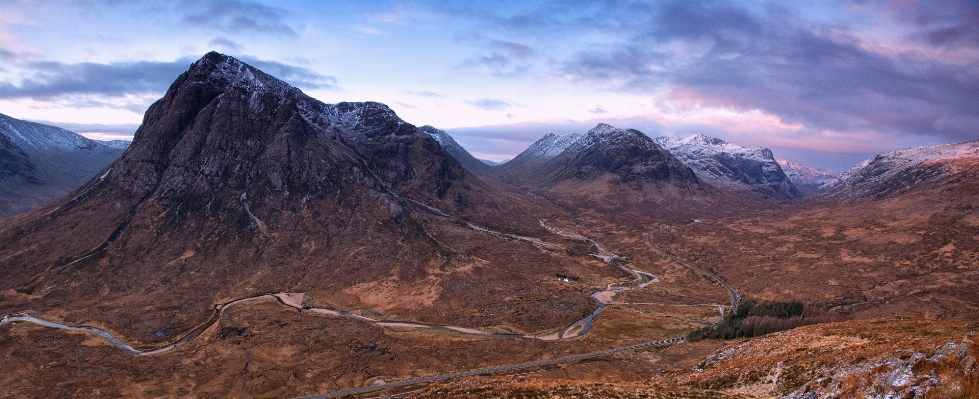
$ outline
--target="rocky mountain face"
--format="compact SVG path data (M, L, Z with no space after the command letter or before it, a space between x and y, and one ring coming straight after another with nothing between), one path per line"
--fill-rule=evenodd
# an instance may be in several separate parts
M488 234L472 257L464 252L471 231L453 217L514 229L539 228L520 200L491 188L463 168L432 136L401 120L388 106L374 102L326 104L232 57L210 52L192 65L147 112L130 148L95 178L31 218L0 224L0 312L12 313L26 309L77 309L73 317L94 317L137 340L164 340L209 318L215 303L263 292L314 290L330 302L394 312L414 320L446 323L445 312L475 316L452 319L458 324L473 326L481 324L536 325L543 319L560 326L591 310L592 299L552 282L555 268L568 262L549 258L531 245L514 245ZM494 251L503 251L541 268L545 283L530 277L498 281L491 289L507 293L534 285L535 292L560 299L551 302L523 300L510 295L481 295L463 283L468 277L451 278L446 275L476 259L494 259ZM483 317L471 310L487 298L509 301L502 312ZM572 308L556 310L526 309L541 303ZM30 170L19 153L13 168ZM442 314L425 308L438 304ZM98 303L100 314L87 314Z
M96 175L122 154L126 148L119 143L110 143L91 140L69 131L52 126L24 121L0 114L0 219L17 215L47 204L61 197Z
M799 191L803 196L817 190L823 186L834 181L838 177L838 173L833 173L817 169L776 157L776 160L786 175L792 183Z
M466 169L474 174L483 175L490 171L490 166L484 162L475 158L464 148L460 145L445 131L427 125L419 128L422 132L430 135L434 139Z
M802 195L776 161L771 151L766 148L756 147L752 148L744 147L700 134L696 134L685 138L669 137L664 136L655 138L655 142L667 150L696 172L698 176L716 187L742 193L750 193L776 199L788 199L797 198Z
M844 202L858 202L888 198L921 188L955 183L975 178L975 172L979 171L979 140L962 143L917 147L879 154L874 158L863 162L845 172L837 179L825 187L825 192L820 196Z

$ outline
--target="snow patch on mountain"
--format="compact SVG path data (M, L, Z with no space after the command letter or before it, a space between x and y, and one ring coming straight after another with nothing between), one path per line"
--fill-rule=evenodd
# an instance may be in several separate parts
M783 199L795 198L802 196L778 163L769 149L761 147L745 147L701 134L695 134L684 138L663 136L652 139L659 145L667 150L696 172L699 177L716 186L740 192L755 192L765 196Z
M463 147L450 136L446 131L438 129L429 125L419 127L419 130L429 135L434 139L467 170L474 173L480 173L489 170L489 165L474 157Z
M816 190L836 180L839 174L828 171L817 169L776 157L776 160L790 180L802 194L807 194Z
M48 203L66 194L85 181L94 177L123 152L124 148L89 139L75 133L53 126L24 121L0 113L0 218L16 215Z
M825 196L848 201L882 198L911 190L937 178L957 172L963 163L958 161L979 161L979 140L960 143L916 147L878 154L875 158L866 160L843 173L838 179L826 186Z

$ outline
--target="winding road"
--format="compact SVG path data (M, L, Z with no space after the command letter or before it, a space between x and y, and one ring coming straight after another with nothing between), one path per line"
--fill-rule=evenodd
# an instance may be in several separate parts
M5 315L0 320L0 326L17 322L29 322L43 326L73 331L81 331L96 334L128 354L138 356L156 355L171 351L193 340L213 325L227 308L247 302L273 298L283 304L301 311L344 317L371 323L387 328L428 328L448 330L460 333L492 338L511 338L553 341L585 336L591 327L591 322L618 293L642 288L659 279L647 272L623 266L618 266L635 275L640 282L636 287L612 289L613 282L604 289L591 295L598 305L597 309L586 317L553 334L534 336L511 334L494 334L469 328L402 322L382 321L331 309L306 307L302 305L304 293L286 293L264 294L243 298L215 306L214 313L210 319L171 344L164 347L145 351L137 349L104 330L95 327L67 325L35 317L25 313ZM673 338L606 350L565 357L418 378L307 397L306 399L329 398L363 393L461 377L512 371L577 361L647 348L670 345L686 341L685 335ZM651 236L662 228L647 233L646 240L651 248L674 262L700 273L722 285L730 294L732 301L732 310L737 308L740 298L736 291L722 279L714 274L670 254L653 244ZM549 227L541 220L540 225L555 234L587 241L595 246L599 254L592 254L608 263L620 256L605 251L596 241L579 234L566 234L562 231ZM546 246L558 246L553 244L531 238L496 232L467 223L470 228ZM437 209L428 207L430 211L449 217ZM723 319L710 327L714 329Z
M572 362L647 348L665 346L685 342L686 335L674 338L629 346L559 358L473 370L406 380L379 385L363 387L306 397L301 399L325 399L365 393L420 384L446 380L455 378L514 371L519 370ZM700 273L717 282L727 289L732 299L732 309L736 309L740 301L740 296L730 285L716 275L688 262L673 256L652 243L652 235L661 229L650 231L646 236L646 241L655 251L665 256L676 263ZM723 318L709 327L714 329L723 322Z

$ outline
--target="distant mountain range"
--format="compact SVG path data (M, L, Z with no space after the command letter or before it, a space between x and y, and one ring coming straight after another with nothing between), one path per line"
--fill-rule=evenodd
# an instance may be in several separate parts
M509 161L510 159L505 160L501 161L495 161L483 159L478 159L482 162L489 166L498 166L503 164Z
M103 142L89 139L72 132L52 126L20 120L0 113L0 218L10 217L47 204L63 196L84 182L94 177L110 163L120 156L130 143L126 141Z

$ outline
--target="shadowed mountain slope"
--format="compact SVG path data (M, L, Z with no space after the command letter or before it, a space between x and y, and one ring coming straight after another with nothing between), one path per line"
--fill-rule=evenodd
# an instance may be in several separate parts
M100 172L126 149L115 143L106 143L85 138L77 134L57 127L19 120L0 113L0 218L10 217L47 204L63 196Z

